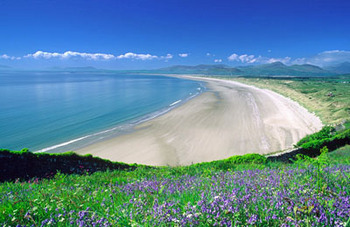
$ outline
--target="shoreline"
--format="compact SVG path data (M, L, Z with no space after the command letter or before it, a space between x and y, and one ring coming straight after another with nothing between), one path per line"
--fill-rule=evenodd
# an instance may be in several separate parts
M207 89L204 84L196 80L198 83L198 87L195 93L189 93L188 97L177 100L162 108L157 110L158 111L151 112L133 119L125 121L111 127L89 134L60 143L50 146L39 149L32 151L35 153L40 153L44 152L53 153L62 153L68 151L75 150L79 150L91 145L101 142L127 134L134 132L136 127L141 124L145 122L150 121L163 115L184 104L202 94ZM179 79L186 80L183 78L179 77ZM166 77L170 77L172 76L164 75ZM148 75L153 75L152 73Z
M114 161L162 166L166 165L175 166L223 159L235 155L242 155L248 153L254 153L265 154L290 148L300 139L306 135L321 129L322 124L318 117L312 114L292 100L274 92L233 81L213 78L197 77L186 75L165 75L206 82L207 91L202 93L194 98L158 117L137 125L132 133L123 135L90 145L75 151L79 154L89 154Z

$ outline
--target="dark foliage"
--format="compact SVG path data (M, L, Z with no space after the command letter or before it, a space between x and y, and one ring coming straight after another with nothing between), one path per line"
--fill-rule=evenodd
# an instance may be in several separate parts
M123 163L113 162L94 157L90 155L81 156L72 152L62 153L64 154L32 153L25 149L19 152L0 149L0 182L7 181L13 181L17 179L24 180L35 178L45 178L54 176L58 172L66 174L81 174L92 173L98 171L104 171L108 169L113 170L132 170L136 168L136 165L130 165Z

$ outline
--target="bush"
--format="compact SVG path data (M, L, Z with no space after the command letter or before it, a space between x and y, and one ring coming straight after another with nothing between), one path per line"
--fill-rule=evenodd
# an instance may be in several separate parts
M250 163L255 164L262 164L266 163L267 159L267 158L261 155L257 154L246 154L242 156L236 155L238 156L233 156L225 160L233 164L246 164Z
M318 154L319 151L322 147L327 146L330 150L334 150L347 144L350 144L350 129L348 129L344 131L331 137L318 140L313 140L309 142L307 142L301 145L301 147L312 154L316 152Z
M46 178L53 177L58 172L66 174L84 174L99 171L104 171L108 169L113 170L134 170L138 165L131 165L118 162L114 162L89 155L82 156L72 152L49 154L51 153L33 153L28 151L28 149L23 149L20 151L12 151L4 149L0 149L0 163L2 163L0 170L0 182L7 181L13 181L17 179L26 180L33 178Z
M325 126L320 131L310 135L308 135L301 139L297 144L299 147L304 144L313 141L317 140L321 140L329 138L330 138L334 135L332 134L335 130L335 128L330 126Z

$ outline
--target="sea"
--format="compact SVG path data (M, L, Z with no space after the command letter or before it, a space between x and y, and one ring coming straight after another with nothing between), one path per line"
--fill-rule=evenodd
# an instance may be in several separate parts
M50 152L54 153L72 151L109 138L132 132L136 125L159 116L184 103L206 90L205 85L198 81L163 76L114 73L51 72L0 72L0 148L14 150L19 150L26 148L33 152Z

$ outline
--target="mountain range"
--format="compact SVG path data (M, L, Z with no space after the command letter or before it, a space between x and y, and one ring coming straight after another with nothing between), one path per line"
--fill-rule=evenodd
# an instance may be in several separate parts
M350 62L345 62L335 65L323 68L311 64L295 65L286 65L281 62L276 62L268 64L232 67L224 64L202 64L193 66L189 65L178 65L152 70L135 70L131 71L123 70L123 72L145 73L170 74L193 74L214 75L237 76L286 76L309 77L314 77L333 76L345 74L350 74ZM84 67L53 67L40 71L65 72L122 72L117 70L110 70L100 69L90 66ZM16 71L16 69L5 65L0 65L0 71Z
M217 65L206 65L202 64L200 65L193 66L181 65L177 65L165 68L162 68L154 71L159 72L169 73L180 74L205 74L209 75L213 74L218 75L237 75L243 72L240 69L236 68L232 68L226 65L221 64Z
M4 65L0 65L0 70L3 69L10 69L12 67Z
M313 65L308 64L298 65L294 65L288 66L280 62L274 62L274 63L258 65L251 66L247 66L231 67L223 64L217 65L204 65L190 66L178 65L160 69L155 71L164 73L185 74L194 74L217 75L247 76L330 76L338 74L334 71L329 70ZM350 70L346 72L350 72Z
M345 74L350 73L350 62L344 62L342 63L328 67L326 69L332 72L334 72L340 74Z

